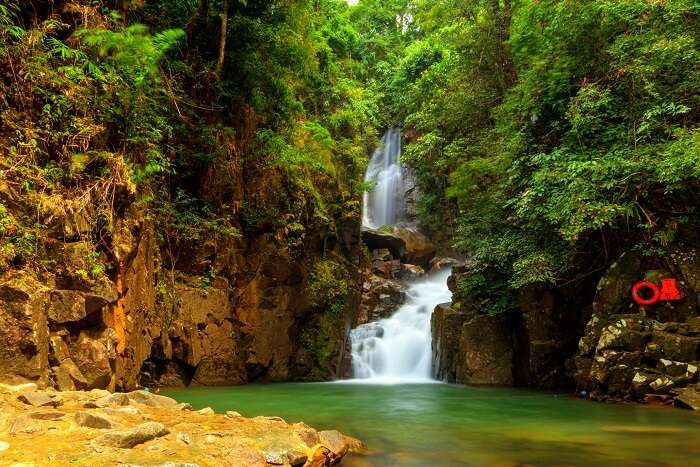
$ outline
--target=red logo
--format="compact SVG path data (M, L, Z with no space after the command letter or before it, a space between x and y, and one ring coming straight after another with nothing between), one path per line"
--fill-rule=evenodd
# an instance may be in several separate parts
M631 292L632 298L637 304L645 306L654 304L660 301L672 301L681 300L683 296L678 287L676 279L672 278L661 279L661 288L652 282L646 281L641 281L634 284Z

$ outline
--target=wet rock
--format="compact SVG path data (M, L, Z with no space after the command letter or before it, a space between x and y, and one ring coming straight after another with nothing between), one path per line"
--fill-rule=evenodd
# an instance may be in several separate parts
M156 422L146 422L130 430L116 431L106 433L94 439L93 443L99 445L111 447L126 448L132 448L138 445L157 438L167 435L170 431L163 424Z
M33 419L40 420L48 420L55 421L60 420L64 418L66 414L62 412L54 410L43 410L41 411L36 411L28 413L27 416Z
M179 404L176 400L168 397L159 395L144 391L139 390L128 393L128 399L133 402L153 407L168 408L177 408Z
M94 428L99 429L112 429L119 426L109 419L103 416L96 414L84 411L77 411L74 418L75 422L78 426Z
M297 423L299 424L295 424L295 432L299 438L308 446L306 447L311 447L319 443L319 436L317 431L313 428L309 427L302 423Z
M666 376L660 376L650 383L648 384L654 392L659 393L665 393L669 391L674 385L674 381L670 377Z
M322 445L317 445L314 449L310 458L307 462L304 467L325 467L333 464L335 459L335 454L331 450L326 447Z
M62 405L62 401L56 396L45 392L38 391L30 392L21 395L16 399L26 404L31 405L35 407L44 407L48 406L55 407Z

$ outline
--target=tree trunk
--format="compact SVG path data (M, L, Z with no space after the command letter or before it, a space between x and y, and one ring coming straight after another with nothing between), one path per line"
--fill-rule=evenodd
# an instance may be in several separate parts
M219 44L219 52L217 64L215 72L217 79L220 79L224 64L225 58L225 53L227 37L228 23L228 0L223 0L222 12L220 16L221 18L220 39Z

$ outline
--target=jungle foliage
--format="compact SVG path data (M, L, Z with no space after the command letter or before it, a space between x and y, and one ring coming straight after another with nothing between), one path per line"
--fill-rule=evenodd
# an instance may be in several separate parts
M420 211L423 224L434 231L450 230L460 250L475 260L474 272L461 281L461 294L484 300L491 313L511 309L516 290L531 285L554 287L583 279L610 264L623 249L634 249L643 254L663 256L678 234L697 226L700 165L700 6L695 0L644 1L500 0L419 0L411 6L418 37L405 48L390 82L400 90L393 96L410 139L403 157L417 174L421 190Z

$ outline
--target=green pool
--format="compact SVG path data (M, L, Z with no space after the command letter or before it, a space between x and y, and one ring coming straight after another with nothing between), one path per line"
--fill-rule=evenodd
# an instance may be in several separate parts
M667 408L599 404L551 394L522 390L467 387L441 384L389 385L369 385L338 383L280 384L216 388L197 388L167 391L168 395L190 403L196 408L208 406L219 412L235 410L246 416L267 415L281 416L289 422L303 421L319 429L337 429L361 439L371 448L370 454L349 456L342 464L349 466L512 466L519 465L552 466L700 466L700 416L694 413Z

